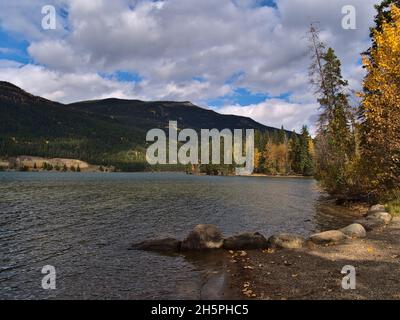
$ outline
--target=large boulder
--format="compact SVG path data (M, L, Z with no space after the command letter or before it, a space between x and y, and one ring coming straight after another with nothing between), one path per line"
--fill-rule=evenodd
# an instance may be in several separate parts
M245 233L237 235L232 236L225 239L223 244L223 248L227 250L242 250L265 249L268 245L267 240L264 236L257 232L253 233Z
M178 252L180 249L181 245L181 241L171 238L165 238L167 239L147 240L139 243L133 244L133 249L140 250L150 251L163 252Z
M339 230L340 231L346 235L352 238L362 238L366 237L366 231L364 227L360 224L355 223Z
M360 224L364 227L366 231L372 231L372 230L380 228L386 225L385 221L381 219L371 217L367 217L367 218L360 219L355 221L354 223Z
M368 213L367 217L365 218L370 219L379 219L384 221L386 225L387 224L390 223L391 219L392 221L392 217L389 213L380 211L375 211L377 212L372 212Z
M277 235L271 236L268 240L268 246L269 248L282 249L295 249L302 248L305 244L306 242L304 238L300 236L292 234L279 234L281 235Z
M320 245L329 244L333 244L338 243L348 238L347 237L343 232L342 232L338 230L330 230L332 231L328 231L315 234L311 236L309 240L310 240L314 243Z
M217 227L213 225L208 225L202 224L196 226L188 235L182 242L181 247L182 250L195 250L214 249L218 249L222 247L223 243L223 236L221 231Z

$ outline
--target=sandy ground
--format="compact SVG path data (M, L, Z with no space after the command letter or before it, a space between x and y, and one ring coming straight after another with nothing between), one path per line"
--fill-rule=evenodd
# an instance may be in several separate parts
M395 218L390 225L380 230L369 232L366 239L349 240L339 245L322 247L316 246L308 249L292 250L235 252L231 253L227 266L228 275L226 287L228 291L224 298L241 299L271 299L275 300L296 299L395 299L400 300L400 218ZM342 280L345 275L340 272L345 265L353 265L356 270L356 290L342 290Z

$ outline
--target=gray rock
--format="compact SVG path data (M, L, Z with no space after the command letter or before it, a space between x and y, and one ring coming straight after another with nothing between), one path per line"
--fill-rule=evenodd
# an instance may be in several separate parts
M380 228L384 226L389 223L392 219L392 217L389 213L382 211L369 211L365 217L354 222L361 224L367 231L371 231L371 230Z
M370 207L369 212L373 212L376 211L374 212L378 211L379 212L384 211L382 212L386 211L385 206L380 204L376 204L378 205L371 206L371 209Z
M300 236L292 234L279 234L281 235L277 235L271 236L268 240L268 248L287 249L296 249L301 248L304 246L306 242L304 238Z
M381 228L381 227L385 226L386 222L385 224L384 220L371 217L367 218L365 218L357 220L353 223L357 223L360 224L364 227L366 231L371 231L375 229Z
M352 238L362 238L366 237L366 231L364 227L360 224L355 223L339 230L340 231L344 233L346 235Z
M223 244L223 248L227 250L242 250L265 249L268 245L267 240L264 236L257 232L254 233L245 233L237 235L232 236L225 239Z
M330 231L323 232L316 234L312 235L309 240L316 244L333 244L338 243L348 238L347 237L343 232L342 232L338 230L332 230Z
M197 225L182 242L181 247L182 250L195 250L214 249L218 249L222 247L223 243L223 237L222 233L216 226L212 225L207 225L201 224L203 225Z
M391 219L392 221L392 217L389 213L385 212L382 212L382 211L380 212L376 212L368 213L367 217L365 218L370 219L379 219L384 221L385 223L386 224L390 223Z
M133 249L140 250L148 251L165 252L178 252L180 249L181 245L181 241L171 238L167 238L165 239L149 240L134 244L133 245Z

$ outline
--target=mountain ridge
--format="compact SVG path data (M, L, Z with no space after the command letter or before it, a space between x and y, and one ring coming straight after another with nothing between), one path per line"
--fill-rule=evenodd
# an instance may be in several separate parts
M281 129L265 126L248 117L220 114L212 110L199 107L188 101L179 102L169 101L146 101L111 98L96 100L81 101L65 104L49 100L29 93L9 82L0 81L0 156L15 156L28 154L33 156L71 158L83 160L95 164L113 165L139 163L143 166L145 162L146 143L145 138L147 131L154 128L165 129L170 121L177 121L180 129L186 128L201 129L254 129L260 132L276 135ZM292 134L286 130L287 135Z

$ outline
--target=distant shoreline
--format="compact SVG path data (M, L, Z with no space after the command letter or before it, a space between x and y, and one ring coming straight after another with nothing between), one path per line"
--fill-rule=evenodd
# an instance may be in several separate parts
M184 170L181 168L176 168L179 170L151 170L151 167L146 170L140 170L136 171L124 170L113 166L95 165L89 163L82 160L75 159L55 158L49 158L34 156L21 155L16 157L11 157L7 159L0 157L0 172L80 172L118 172L122 173L143 172L141 173L179 172L185 174L197 176L218 176L249 177L259 177L282 178L288 178L313 179L313 176L306 176L293 174L283 175L274 175L270 174L254 173L250 175L236 175L230 172L226 175L218 170L218 174L208 174L204 172L196 172L188 170Z
M260 178L262 177L266 178L293 179L293 178L300 179L314 179L314 176L289 175L274 175L262 174L240 175L218 175L196 174L189 174L184 171L122 171L118 170L114 171L101 171L98 166L91 166L85 169L81 169L81 171L65 171L53 169L52 170L38 169L34 169L24 170L18 169L12 168L14 169L4 168L0 169L0 172L20 172L43 173L51 172L56 173L65 173L69 172L76 173L150 173L148 174L155 173L176 173L200 177L202 176L225 177L248 177L252 178L256 177Z
M248 176L251 177L263 177L280 178L298 178L303 179L305 178L310 179L314 179L314 177L312 176L293 175L277 175L259 174L252 174Z

